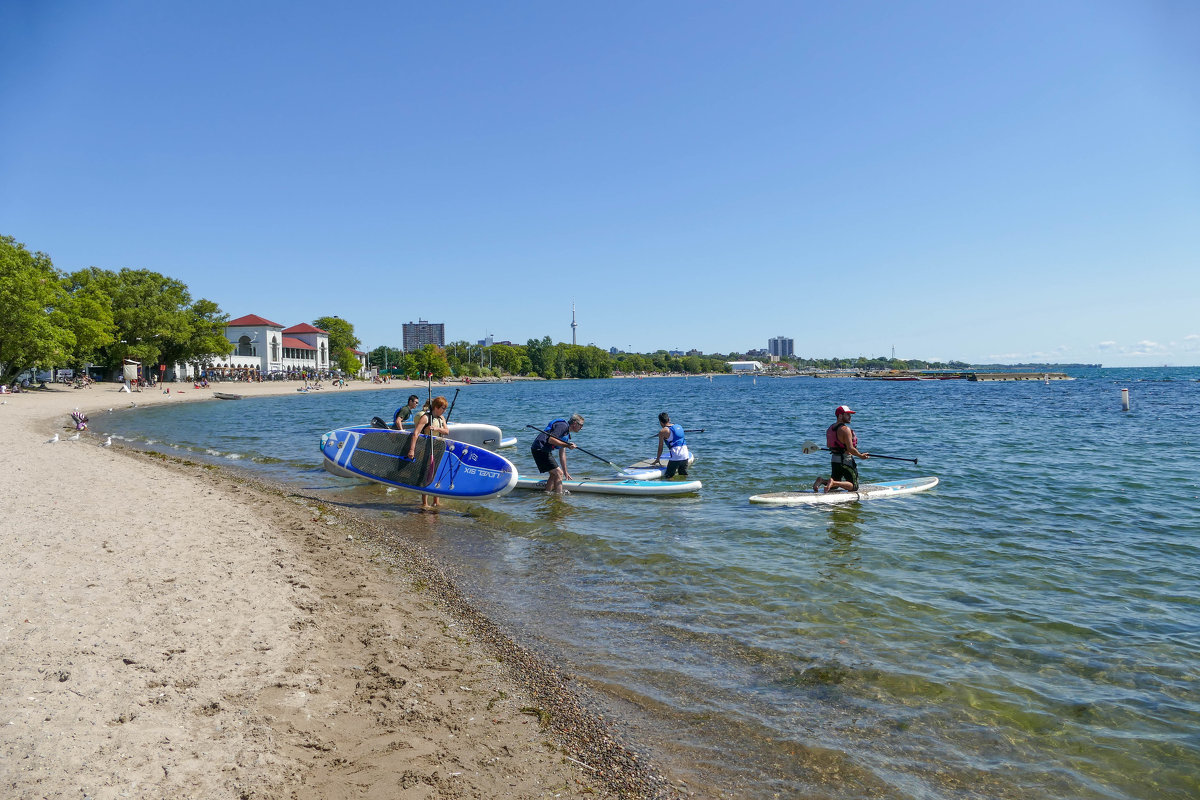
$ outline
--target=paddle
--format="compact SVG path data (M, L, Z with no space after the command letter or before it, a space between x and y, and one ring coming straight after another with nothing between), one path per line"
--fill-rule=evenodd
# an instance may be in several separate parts
M448 423L449 418L453 411L458 395L462 388L456 388L456 391L454 397L451 402L449 409L446 414L444 418L447 423Z
M802 445L802 453L809 454L819 451L828 451L828 448L818 446L815 442L809 441L805 441ZM919 462L917 458L906 458L870 453L868 458L873 459L877 458L910 462L915 465Z
M621 474L626 474L625 468L619 466L613 462L589 451L581 447L576 444L574 448L607 464ZM532 425L527 425L524 427L537 431L539 434L547 432L542 429Z

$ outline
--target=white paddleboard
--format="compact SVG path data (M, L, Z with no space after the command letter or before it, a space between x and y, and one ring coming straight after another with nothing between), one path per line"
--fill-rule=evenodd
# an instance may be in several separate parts
M570 492L640 496L665 496L696 493L700 491L703 484L699 481L677 481L616 479L563 480L563 488ZM519 477L514 488L530 490L545 490L545 480L540 478L526 477Z
M665 475L667 467L666 459L661 460L659 464L655 466L653 458L646 458L631 465L619 474L610 476L613 479L657 480ZM695 462L695 454L689 449L689 457L688 461L689 467Z
M749 502L759 504L781 506L814 505L834 504L890 498L925 491L939 484L938 477L923 477L871 484L867 483L860 484L859 490L854 492L844 491L823 492L801 491L774 492L750 496Z
M501 429L497 426L479 423L448 423L448 434L446 438L494 451L503 446L503 439Z

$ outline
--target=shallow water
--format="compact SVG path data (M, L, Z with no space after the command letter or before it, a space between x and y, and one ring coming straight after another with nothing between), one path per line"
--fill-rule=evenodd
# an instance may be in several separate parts
M1189 798L1199 796L1200 550L1200 369L1077 371L1078 380L1051 383L879 382L844 379L693 378L474 385L460 392L452 419L497 423L521 444L505 452L521 470L532 469L526 426L578 411L589 419L577 443L618 464L650 456L658 411L704 433L689 436L703 493L681 498L554 497L518 492L486 504L452 503L437 519L413 513L416 497L324 474L316 444L324 430L390 415L410 389L200 403L101 416L94 429L264 472L386 520L443 557L476 602L524 643L560 662L626 723L634 744L654 756L673 777L728 797L966 797ZM801 454L800 442L820 439L841 402L860 410L853 422L863 450L920 459L919 466L873 459L860 466L865 481L936 474L943 483L924 494L841 507L776 509L748 505L749 494L798 488L828 469L827 456ZM569 456L572 473L604 474L610 468L576 451ZM1132 412L1121 412L1120 388L1131 388Z

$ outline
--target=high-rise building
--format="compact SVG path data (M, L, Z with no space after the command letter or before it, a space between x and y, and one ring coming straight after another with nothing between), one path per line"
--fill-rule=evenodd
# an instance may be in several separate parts
M427 344L433 344L442 348L445 344L444 323L432 323L420 319L417 323L409 322L403 324L403 348L405 352L412 352L419 349Z
M770 355L777 356L781 358L794 356L794 339L782 336L779 336L769 339L768 350Z

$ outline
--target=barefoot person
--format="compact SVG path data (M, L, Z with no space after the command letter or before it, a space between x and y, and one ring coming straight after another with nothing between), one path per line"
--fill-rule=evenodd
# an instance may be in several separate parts
M439 396L432 399L429 410L421 413L417 420L412 434L409 439L409 444L407 456L410 460L414 459L415 448L419 435L424 433L430 436L445 437L448 431L448 427L443 415L448 405L447 399L443 396ZM436 509L439 505L440 497L421 494L422 509Z
M658 417L661 428L658 434L658 449L653 463L657 465L661 462L661 458L665 445L668 452L668 462L664 478L671 479L677 474L686 477L688 473L688 467L690 456L683 430L680 425L671 423L670 418L667 412L661 412Z
M870 458L868 453L860 452L857 448L857 438L850 426L851 416L855 412L843 404L835 409L836 422L827 429L826 436L827 447L831 454L831 478L818 478L813 485L814 493L823 487L826 492L835 490L858 491L859 479L855 456L865 459Z
M584 424L583 415L573 414L569 420L557 419L551 422L535 439L531 447L531 453L540 472L549 474L546 481L546 491L550 493L563 493L562 480L572 478L567 468L566 450L575 449L576 445L570 441L571 434L579 432ZM559 464L554 464L554 450L559 450Z

